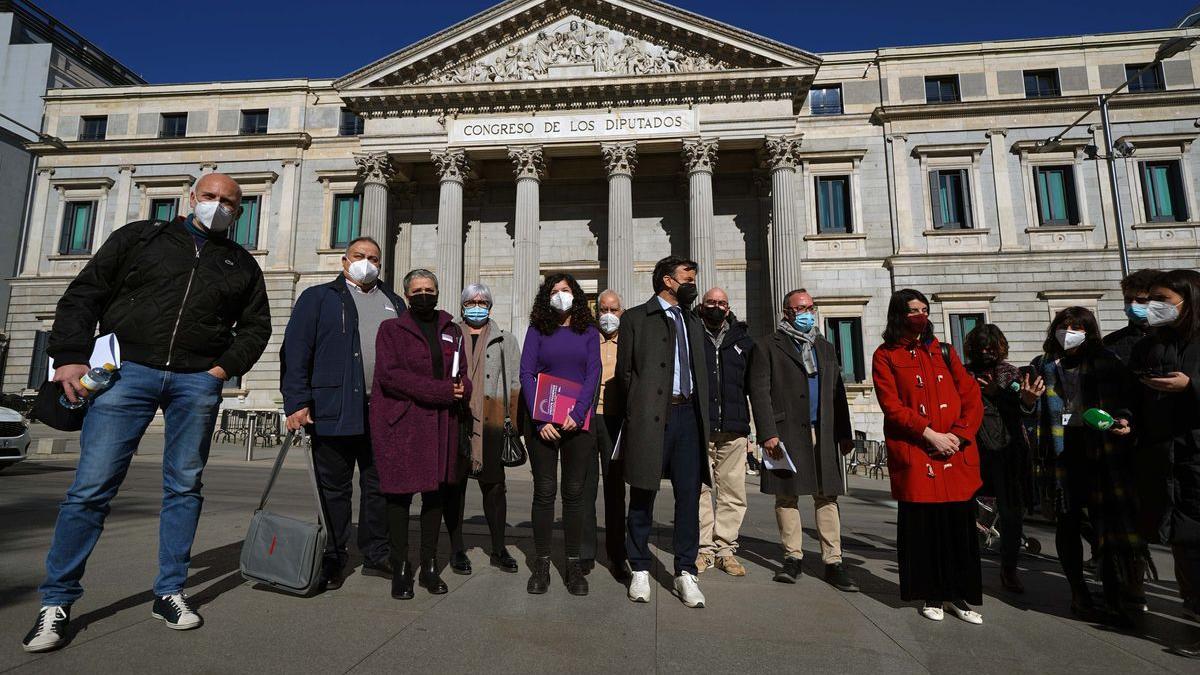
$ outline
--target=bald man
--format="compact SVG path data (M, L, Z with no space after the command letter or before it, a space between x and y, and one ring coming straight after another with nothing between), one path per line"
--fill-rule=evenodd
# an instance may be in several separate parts
M191 215L171 221L137 221L116 229L72 282L58 304L48 350L55 363L54 377L72 402L86 395L92 400L80 434L81 451L75 479L60 507L46 566L46 579L39 589L43 605L34 626L22 644L27 652L56 650L65 643L71 607L83 595L81 580L87 560L100 536L106 516L147 427L161 408L165 425L158 575L154 582L152 615L176 630L196 629L202 623L183 591L202 501L201 480L225 381L246 373L262 354L272 330L262 269L246 250L226 235L241 213L241 187L230 177L212 172L196 182L189 198ZM111 387L89 395L79 380L87 372L95 331L117 335L122 362Z

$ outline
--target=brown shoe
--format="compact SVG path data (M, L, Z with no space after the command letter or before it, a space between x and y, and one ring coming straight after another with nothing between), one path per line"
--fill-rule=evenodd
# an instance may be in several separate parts
M714 567L714 558L712 554L702 553L697 556L696 565L698 574L704 572L706 569Z
M731 576L738 577L746 576L746 570L742 564L732 555L717 556L715 562L715 567L724 571Z

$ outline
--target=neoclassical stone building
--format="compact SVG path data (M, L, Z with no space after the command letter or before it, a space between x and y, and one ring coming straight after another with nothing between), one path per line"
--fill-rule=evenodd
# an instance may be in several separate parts
M1110 191L1100 119L1093 111L1052 147L1040 144L1095 107L1096 99L1154 61L1163 42L1200 33L1189 29L812 54L652 0L510 0L337 80L289 80L51 90L46 97L46 133L58 139L29 146L39 160L20 273L14 281L8 330L13 340L3 390L30 389L44 374L43 344L58 294L113 230L134 219L178 214L196 177L214 169L235 176L245 188L245 214L232 232L261 262L270 289L276 336L259 366L229 388L230 405L274 405L278 400L278 349L290 306L303 289L337 274L343 243L360 232L382 240L392 276L419 265L437 271L448 310L465 282L482 280L494 290L499 323L521 332L540 274L572 271L590 294L612 286L632 305L650 297L650 268L664 254L685 253L700 262L700 285L726 287L736 312L760 334L772 329L782 291L805 286L819 302L822 329L838 345L861 430L879 433L868 368L892 290L915 286L931 296L938 333L956 342L979 321L996 322L1010 335L1016 360L1034 355L1052 312L1071 303L1094 307L1107 331L1122 325L1114 202L1124 211L1133 268L1197 266L1197 195L1200 56L1189 50L1156 64L1112 103L1114 136L1132 145L1134 153L1116 158L1119 194ZM104 117L106 134L80 137Z

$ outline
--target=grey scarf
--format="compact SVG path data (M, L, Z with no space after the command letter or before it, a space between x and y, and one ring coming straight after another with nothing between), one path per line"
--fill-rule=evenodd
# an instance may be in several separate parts
M815 327L807 333L801 332L790 322L782 320L779 325L779 330L795 340L801 351L802 362L808 375L812 376L818 374L818 366L814 347L818 334Z

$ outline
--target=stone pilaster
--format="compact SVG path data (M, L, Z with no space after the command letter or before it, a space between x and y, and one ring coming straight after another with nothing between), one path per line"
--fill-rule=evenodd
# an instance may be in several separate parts
M282 175L280 179L280 200L278 224L273 243L269 243L270 249L270 265L271 269L290 270L294 265L295 239L294 233L296 223L299 193L298 176L300 159L284 159L282 163Z
M131 200L132 184L132 175L136 172L136 167L129 165L119 166L117 185L117 192L115 208L115 214L112 224L102 232L97 232L96 243L96 251L104 243L111 232L129 222L129 209ZM187 205L184 201L180 206L181 211L186 209Z
M439 280L440 308L455 315L459 312L459 299L463 283L463 196L464 182L469 169L469 161L463 149L449 149L442 152L432 152L431 156L440 179L437 239L437 273Z
M890 134L885 139L891 146L891 155L893 186L893 192L895 196L895 213L898 236L897 247L900 254L917 252L915 225L912 210L912 189L908 171L908 137L903 134Z
M1007 129L989 129L985 134L989 140L999 233L1002 251L1016 251L1021 249L1018 238L1009 171L1009 155L1006 141Z
M637 164L636 142L602 143L601 150L608 175L608 226L607 285L619 294L623 303L630 303L634 285L634 271L633 266L636 253L632 208L632 174Z
M706 275L709 281L701 281L707 288L716 284L716 265L713 235L713 191L712 176L717 157L718 142L714 139L692 139L684 141L682 152L688 179L689 217L689 255L698 263L698 275Z
M796 170L799 163L799 151L801 140L799 136L768 137L765 148L765 160L771 176L772 209L771 250L772 297L777 301L788 291L801 287L801 248L803 241L799 210L796 201Z
M42 254L42 248L45 232L47 209L51 190L50 179L55 174L55 169L43 168L37 170L34 188L33 203L26 240L25 255L22 268L22 275L38 275Z
M540 279L539 235L540 225L540 182L546 171L546 166L541 146L517 146L508 148L509 157L513 161L516 180L516 205L514 223L513 289L511 330L518 340L523 340L528 322L528 316Z
M356 155L355 161L363 180L363 202L360 236L369 236L382 243L386 238L386 225L389 192L388 185L394 173L389 156L386 152Z

